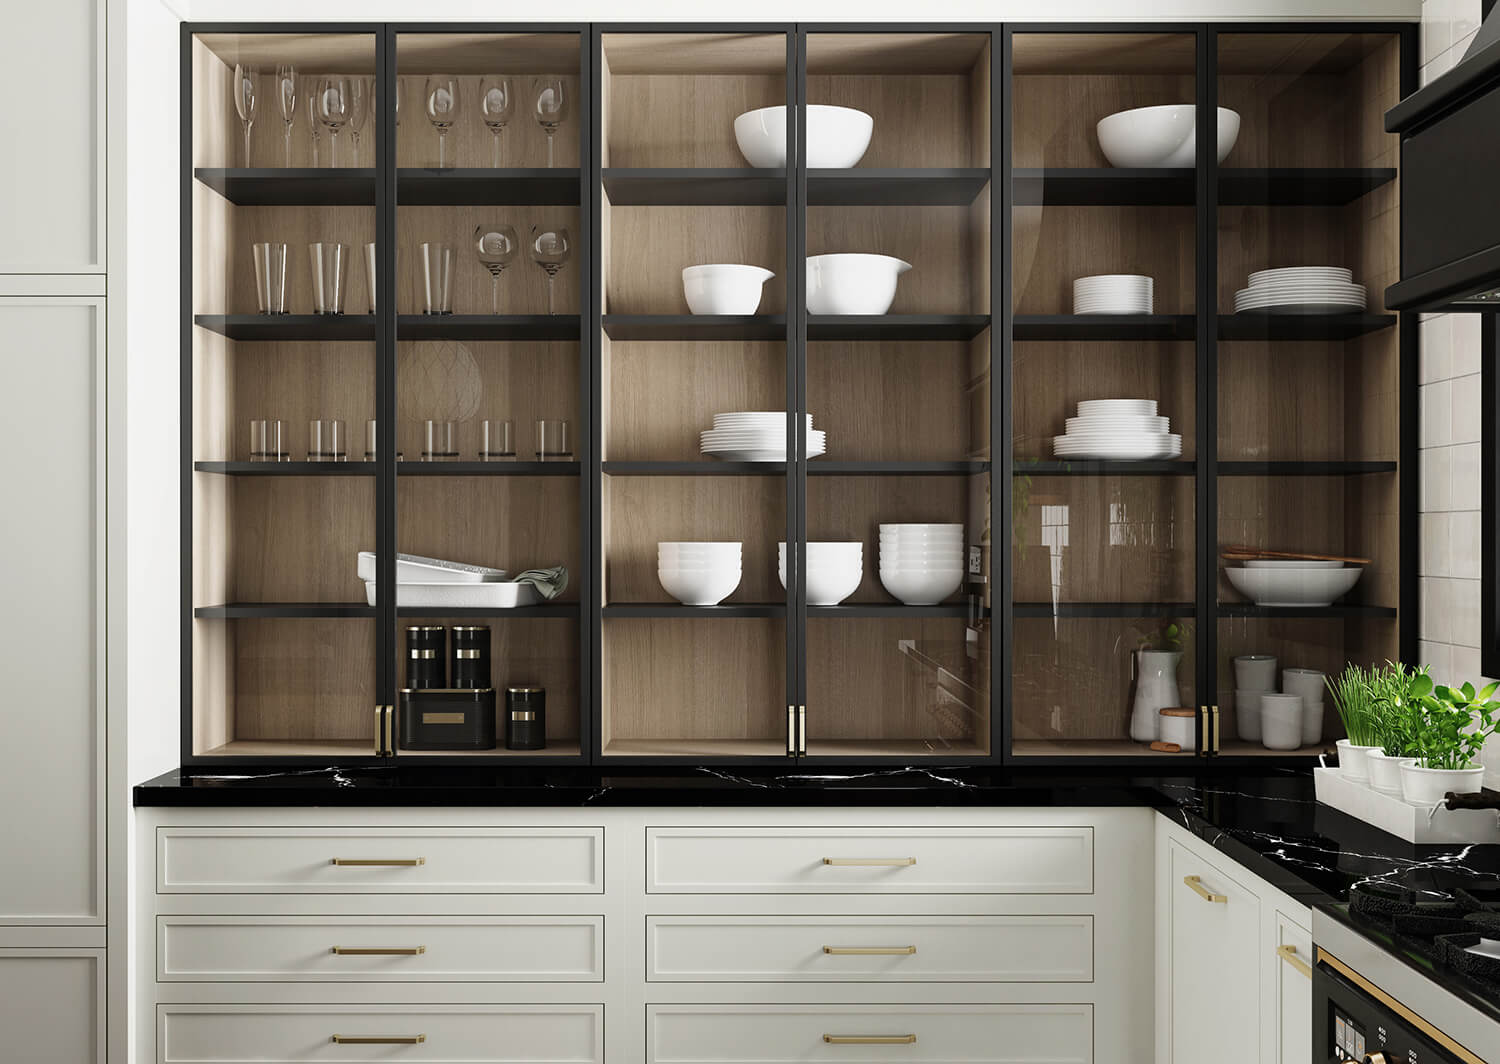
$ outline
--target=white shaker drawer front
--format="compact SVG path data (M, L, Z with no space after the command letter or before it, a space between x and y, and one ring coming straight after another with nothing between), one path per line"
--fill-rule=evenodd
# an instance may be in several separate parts
M422 828L418 829L220 828L159 827L157 845L157 891L161 893L603 893L602 828Z
M844 828L822 829L648 828L648 891L654 893L963 893L986 894L1035 893L1093 893L1093 829L1084 825L1051 827L897 830Z
M602 1061L602 1005L490 1005L468 1006L194 1005L158 1005L158 1064L237 1064L241 1062L337 1062L341 1064L387 1064L396 1060L438 1064L598 1064Z
M424 981L602 981L602 916L423 917L272 917L158 916L158 981L298 981L337 982Z
M648 1005L648 1035L650 1064L774 1064L816 1061L887 1061L1004 1064L1089 1064L1092 1060L1092 1005L1015 1004L1011 1005L857 1006Z
M1093 978L1093 920L1085 915L1037 916L877 917L775 917L649 916L647 974L649 981L818 981L1088 982Z

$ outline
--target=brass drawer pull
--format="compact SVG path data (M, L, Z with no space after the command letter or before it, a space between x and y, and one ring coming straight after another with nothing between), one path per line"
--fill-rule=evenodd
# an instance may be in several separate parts
M824 857L822 863L826 866L853 867L903 867L916 865L917 861L916 857L892 858L844 858Z
M359 859L335 857L331 859L331 865L345 867L416 867L425 865L425 857L394 859Z
M1291 944L1285 944L1276 947L1276 954L1304 976L1311 979L1313 973L1311 967L1299 957L1296 946Z
M917 949L916 945L899 946L871 946L865 947L831 946L824 945L822 949L825 954L832 955L874 956L879 955L916 955Z
M369 1036L345 1036L336 1034L331 1037L331 1043L343 1045L414 1045L426 1043L426 1034L407 1036L373 1037Z
M330 952L335 955L346 956L416 956L425 954L426 946L383 948L357 948L333 946Z
M917 1043L916 1034L890 1035L839 1035L823 1034L823 1040L826 1044L835 1045L908 1045Z
M1202 886L1200 877L1196 875L1189 875L1184 877L1183 883L1205 900L1214 903L1227 903L1227 896L1211 892Z

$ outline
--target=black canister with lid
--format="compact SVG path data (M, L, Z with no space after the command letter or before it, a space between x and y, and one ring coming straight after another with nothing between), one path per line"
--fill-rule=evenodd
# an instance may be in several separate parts
M490 648L490 630L488 626L453 626L452 631L452 652L451 685L453 689L486 689L491 687Z
M411 626L406 629L407 655L407 688L413 690L426 690L446 688L446 629L441 626Z
M515 686L506 688L505 715L505 744L507 749L518 750L539 750L545 748L545 689L540 687Z

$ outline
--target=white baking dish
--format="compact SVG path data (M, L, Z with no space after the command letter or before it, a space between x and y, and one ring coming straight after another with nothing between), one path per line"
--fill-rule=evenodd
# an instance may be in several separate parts
M401 582L397 584L397 607L492 608L500 609L530 606L536 603L536 592L533 584L510 581L476 583L431 582L423 583ZM377 606L377 583L369 579L365 583L368 606Z
M475 583L503 581L507 574L506 570L408 554L397 554L396 577L398 583ZM374 552L358 552L357 573L359 579L368 582L376 580L376 557Z

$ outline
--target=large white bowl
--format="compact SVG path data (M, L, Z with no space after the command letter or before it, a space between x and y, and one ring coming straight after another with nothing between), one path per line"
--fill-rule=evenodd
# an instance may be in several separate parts
M1264 569L1285 569L1296 570L1319 569L1343 569L1344 563L1340 561L1263 559L1245 560L1242 565L1249 568Z
M891 595L906 605L935 605L955 592L962 585L963 575L962 570L951 570L940 572L915 572L904 570L892 570L881 568L880 579L883 586Z
M805 576L806 601L809 605L822 606L837 605L857 590L863 578L863 568L859 565L821 568L809 563ZM786 566L783 558L778 567L781 584L786 587Z
M754 315L758 309L765 281L774 276L773 272L757 266L738 264L704 264L683 268L682 275L685 297L691 313L695 315Z
M665 591L684 605L716 605L735 590L741 581L741 568L737 565L733 567L707 570L658 569L659 582Z
M805 107L807 127L807 167L812 168L848 168L856 165L867 149L873 130L873 118L868 114L852 108L812 104ZM773 106L750 111L740 115L734 120L734 132L739 149L752 166L766 168L786 167L786 106Z
M1196 165L1195 129L1196 107L1191 104L1175 104L1132 109L1112 114L1098 122L1096 129L1101 149L1112 166L1123 168L1190 168ZM1222 163L1234 145L1240 129L1240 115L1235 111L1221 107L1217 109L1217 160Z
M1352 589L1362 574L1362 568L1355 567L1336 569L1295 569L1227 567L1225 571L1230 583L1241 593L1260 606L1326 606Z
M898 277L912 268L911 264L890 256L860 253L838 253L807 257L806 297L808 313L823 315L879 315L887 313L895 298Z

